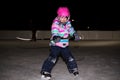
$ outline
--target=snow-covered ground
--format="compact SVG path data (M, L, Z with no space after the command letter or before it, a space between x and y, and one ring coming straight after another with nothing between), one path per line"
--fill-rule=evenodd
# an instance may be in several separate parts
M36 42L27 41L13 40L0 40L0 80L40 80L40 70L42 66L43 61L48 57L49 51L49 47L48 45L49 41L45 40L39 40ZM70 46L72 52L77 61L77 62L79 69L80 75L78 78L78 80L120 80L120 41L85 41L75 42L71 41ZM68 72L66 65L60 56L59 59L52 71L52 75L54 79L55 80L74 80L73 75Z

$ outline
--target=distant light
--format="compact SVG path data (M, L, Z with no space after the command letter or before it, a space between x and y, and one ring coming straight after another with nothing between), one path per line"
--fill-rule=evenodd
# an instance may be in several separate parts
M88 29L90 29L89 25L87 28Z
M73 18L71 21L75 21Z

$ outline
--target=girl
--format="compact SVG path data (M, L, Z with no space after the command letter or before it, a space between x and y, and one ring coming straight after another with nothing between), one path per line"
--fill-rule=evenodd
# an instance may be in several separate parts
M51 79L52 75L51 77L51 71L55 64L57 60L59 55L62 55L62 57L65 61L67 65L67 67L70 73L71 73L76 76L79 74L77 65L75 60L69 49L69 38L70 36L75 38L75 40L80 40L80 38L72 26L70 20L69 22L70 18L70 12L68 8L69 7L59 7L57 11L57 15L58 15L53 21L51 28L51 36L50 43L51 51L48 57L44 62L41 70L41 74L42 76L40 77L47 79Z

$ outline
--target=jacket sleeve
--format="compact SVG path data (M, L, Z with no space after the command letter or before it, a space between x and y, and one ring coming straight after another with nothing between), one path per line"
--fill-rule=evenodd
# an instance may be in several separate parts
M67 25L69 26L69 31L68 29L70 36L73 36L75 32L76 32L74 28L69 21Z
M55 36L59 36L59 25L58 21L53 21L51 28L52 37Z

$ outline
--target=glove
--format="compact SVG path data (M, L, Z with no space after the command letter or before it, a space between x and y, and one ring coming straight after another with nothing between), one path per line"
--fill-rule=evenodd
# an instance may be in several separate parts
M78 41L80 40L80 37L76 32L73 34L75 39L73 40Z
M60 42L61 37L59 36L55 36L54 35L53 40L55 43Z

